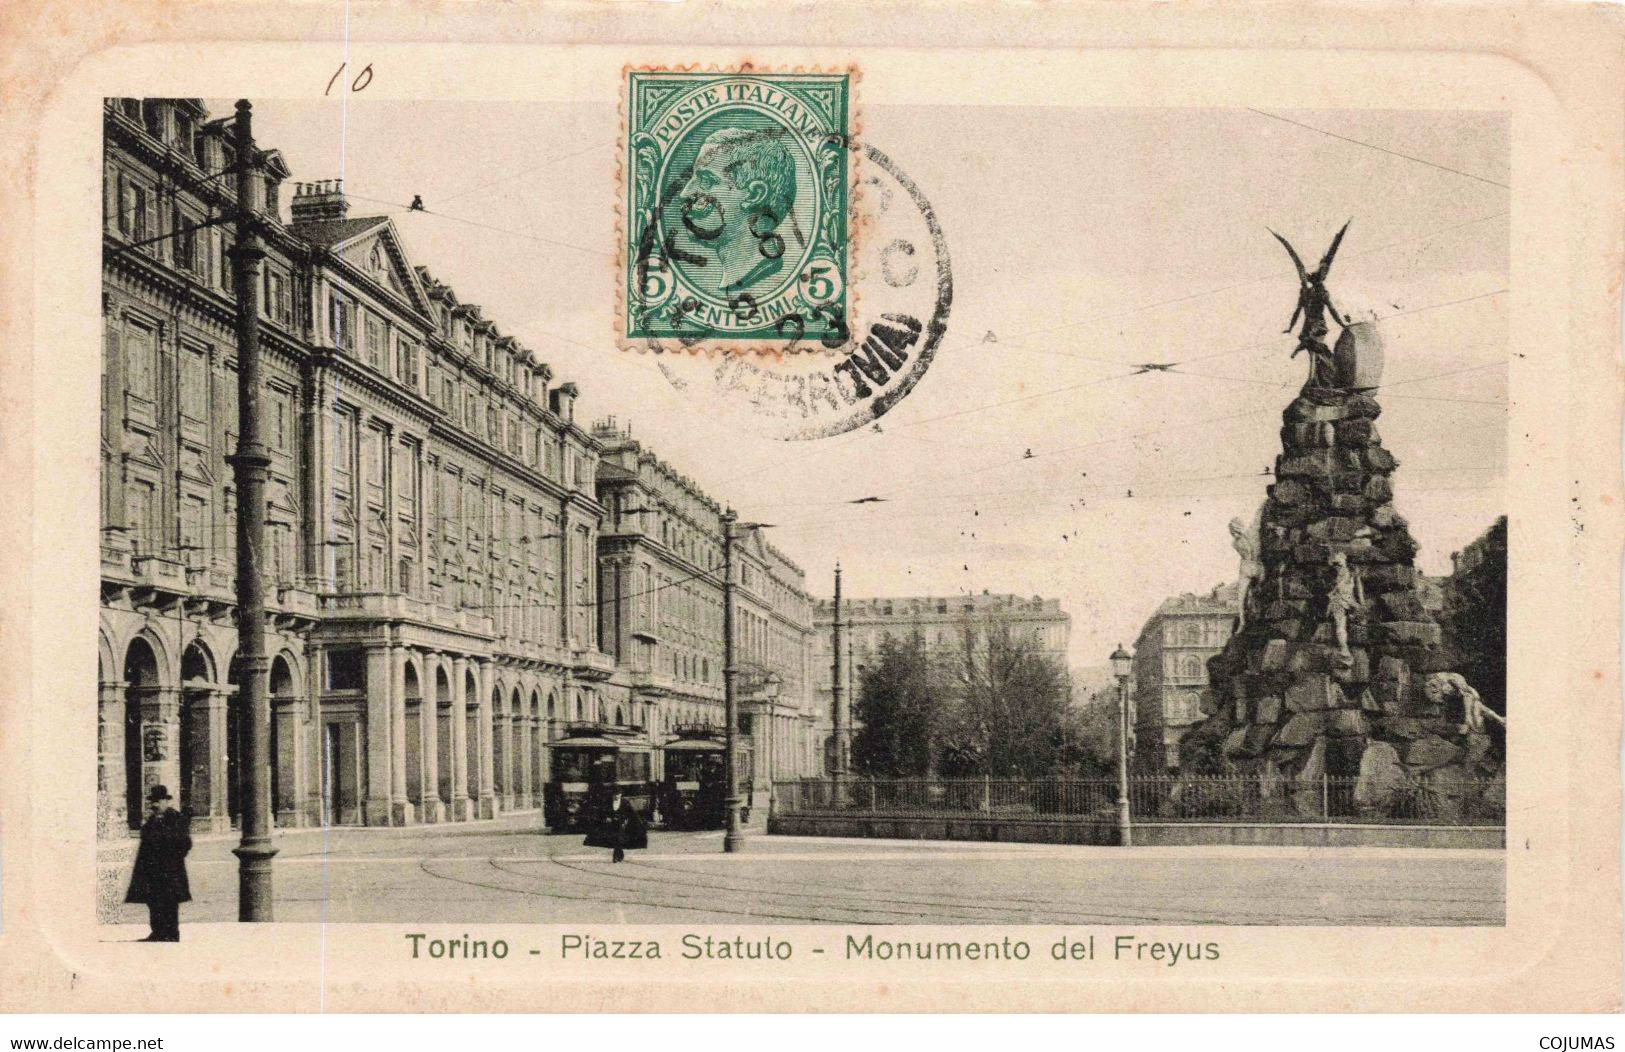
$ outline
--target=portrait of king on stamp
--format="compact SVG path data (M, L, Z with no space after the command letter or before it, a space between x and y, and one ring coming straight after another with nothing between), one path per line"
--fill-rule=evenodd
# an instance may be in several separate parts
M623 209L622 346L671 350L784 351L841 347L849 341L848 255L851 153L850 149L850 73L682 72L627 71Z

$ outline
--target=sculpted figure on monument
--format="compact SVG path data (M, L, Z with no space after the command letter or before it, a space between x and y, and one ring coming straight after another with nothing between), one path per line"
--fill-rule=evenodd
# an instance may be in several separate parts
M1359 578L1349 567L1346 555L1341 552L1333 552L1329 558L1329 563L1334 569L1334 581L1327 597L1327 615L1332 624L1339 654L1349 656L1348 631L1348 614L1363 603L1363 589Z
M1254 581L1262 575L1263 571L1259 548L1263 505L1249 528L1240 517L1233 518L1228 525L1233 539L1233 546L1239 558L1238 577L1238 591L1239 611L1235 631L1239 633L1245 625L1248 594Z
M1301 316L1303 320L1293 357L1307 350L1310 360L1310 374L1306 386L1328 388L1339 386L1333 351L1325 340L1329 330L1325 318L1328 313L1341 327L1347 324L1331 301L1324 282L1349 224L1347 221L1337 234L1315 270L1308 271L1293 247L1283 236L1271 230L1272 235L1284 246L1291 257L1300 279L1299 297L1294 312L1284 332L1291 332Z
M1485 715L1505 726L1505 720L1482 702L1479 694L1460 673L1442 672L1429 675L1424 684L1424 693L1428 700L1435 704L1445 704L1452 701L1459 703L1462 718L1461 725L1466 732L1483 732Z

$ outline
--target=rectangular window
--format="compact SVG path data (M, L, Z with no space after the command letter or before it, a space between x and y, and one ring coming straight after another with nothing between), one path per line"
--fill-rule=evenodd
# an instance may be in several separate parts
M418 389L417 375L417 347L414 341L402 339L399 342L399 354L398 379L410 389L414 391Z
M156 391L155 380L156 367L154 334L150 330L133 325L126 334L125 345L127 349L127 386L130 393L149 402L154 400Z
M442 380L442 408L448 412L455 413L456 409L456 400L455 381L448 377Z
M117 182L116 205L117 213L116 218L117 228L121 234L128 236L132 233L135 207L135 187L129 183L124 174L121 172L116 175Z
M396 490L398 511L400 515L413 520L417 513L417 479L418 467L416 457L416 445L409 443L402 443L398 451L398 461L396 469Z
M197 243L198 235L193 221L179 208L175 207L171 211L173 254L174 264L177 268L191 272L197 271L198 252Z
M466 396L465 409L465 426L472 431L477 431L479 419L479 407L475 391L469 391Z
M518 420L510 420L508 427L508 448L511 453L518 455L522 453L521 434L520 426Z
M353 587L352 541L345 539L335 539L335 546L333 550L333 580L335 589L341 591L347 590Z
M326 651L326 689L330 691L360 691L365 689L365 663L364 652L359 648L343 648Z
M144 187L134 186L132 211L133 217L133 225L132 234L136 240L144 240L152 235L151 223L148 208L148 194Z
M379 429L368 427L365 438L365 477L370 485L379 486L383 485L384 467L384 435Z
M365 319L365 342L364 355L366 363L375 368L381 369L386 351L386 331L381 320L368 313Z
M202 421L208 418L208 360L206 352L190 349L184 351L181 384L182 413L194 420Z
M335 292L330 295L330 326L335 346L348 350L355 350L356 305Z
M152 554L153 537L152 532L152 522L154 498L154 488L148 483L137 481L131 487L128 494L128 516L127 521L135 554L140 555Z
M332 462L335 489L339 494L347 495L353 492L353 469L355 451L354 428L354 420L346 413L341 411L335 413L333 420L333 439Z
M290 438L291 434L289 415L290 408L287 396L283 393L274 390L269 393L270 411L270 434L273 451L286 453L291 452Z

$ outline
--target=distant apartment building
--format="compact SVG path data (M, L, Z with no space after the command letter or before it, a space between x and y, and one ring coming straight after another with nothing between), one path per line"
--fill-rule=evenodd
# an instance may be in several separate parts
M1066 669L1071 619L1057 600L986 592L980 594L927 597L889 597L842 599L842 617L846 627L843 658L846 712L842 723L848 736L853 732L851 714L864 670L885 640L920 635L928 650L945 656L959 652L967 629L998 623L1008 625L1018 638L1027 642L1037 651ZM833 601L821 598L814 611L814 655L815 689L827 769L834 755L829 736L833 729Z
M1206 661L1219 652L1232 634L1240 608L1237 585L1229 583L1204 594L1187 593L1165 600L1142 628L1134 647L1133 679L1135 759L1143 771L1175 770L1179 765L1179 743L1191 727L1203 719L1200 707L1201 692L1207 684Z

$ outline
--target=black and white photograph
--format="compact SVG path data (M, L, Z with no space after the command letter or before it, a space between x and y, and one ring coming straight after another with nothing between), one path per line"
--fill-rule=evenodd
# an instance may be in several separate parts
M676 1017L769 1016L760 1038L719 1026L721 1043L832 1044L770 1016L1089 1015L1044 1037L939 1029L960 1040L1104 1045L1222 1039L1186 1014L1271 1023L1237 1040L1413 1048L1474 1014L1527 1013L1516 1029L1481 1018L1451 1041L1573 1051L1613 1031L1540 1022L1539 1013L1621 1010L1620 671L1625 389L1619 381L1625 26L1601 8L1278 4L1273 21L1195 5L723 3L414 4L176 5L161 19L120 0L102 21L18 24L53 44L16 55L17 102L0 120L18 162L0 178L0 465L14 478L0 521L0 1010L172 1015L177 1028L99 1030L53 1016L51 1040L206 1038L210 1048L601 1040L603 1015L652 1017L615 1039L685 1044ZM249 1014L312 1014L308 1040ZM584 1015L558 1033L504 1016Z
M163 788L192 834L183 920L206 927L254 910L287 921L1099 923L1494 925L1504 922L1506 747L1508 121L1498 113L867 107L864 126L891 169L853 148L858 213L925 213L939 243L858 235L851 281L860 308L879 288L936 291L881 338L780 356L607 348L602 312L576 288L614 246L613 214L580 207L582 185L614 164L613 110L374 101L346 104L110 97L104 107L104 348L98 814L105 920L137 930L142 896L121 894L146 800ZM755 422L757 402L807 377L838 391L844 416L780 399ZM952 127L956 178L898 177ZM744 182L775 156L747 140L710 165ZM691 173L668 203L694 229L714 206ZM241 401L243 339L256 340L257 401ZM238 613L251 601L264 628L250 641ZM666 246L703 265L704 241ZM906 397L877 408L882 381ZM1166 158L1208 158L1199 174Z

